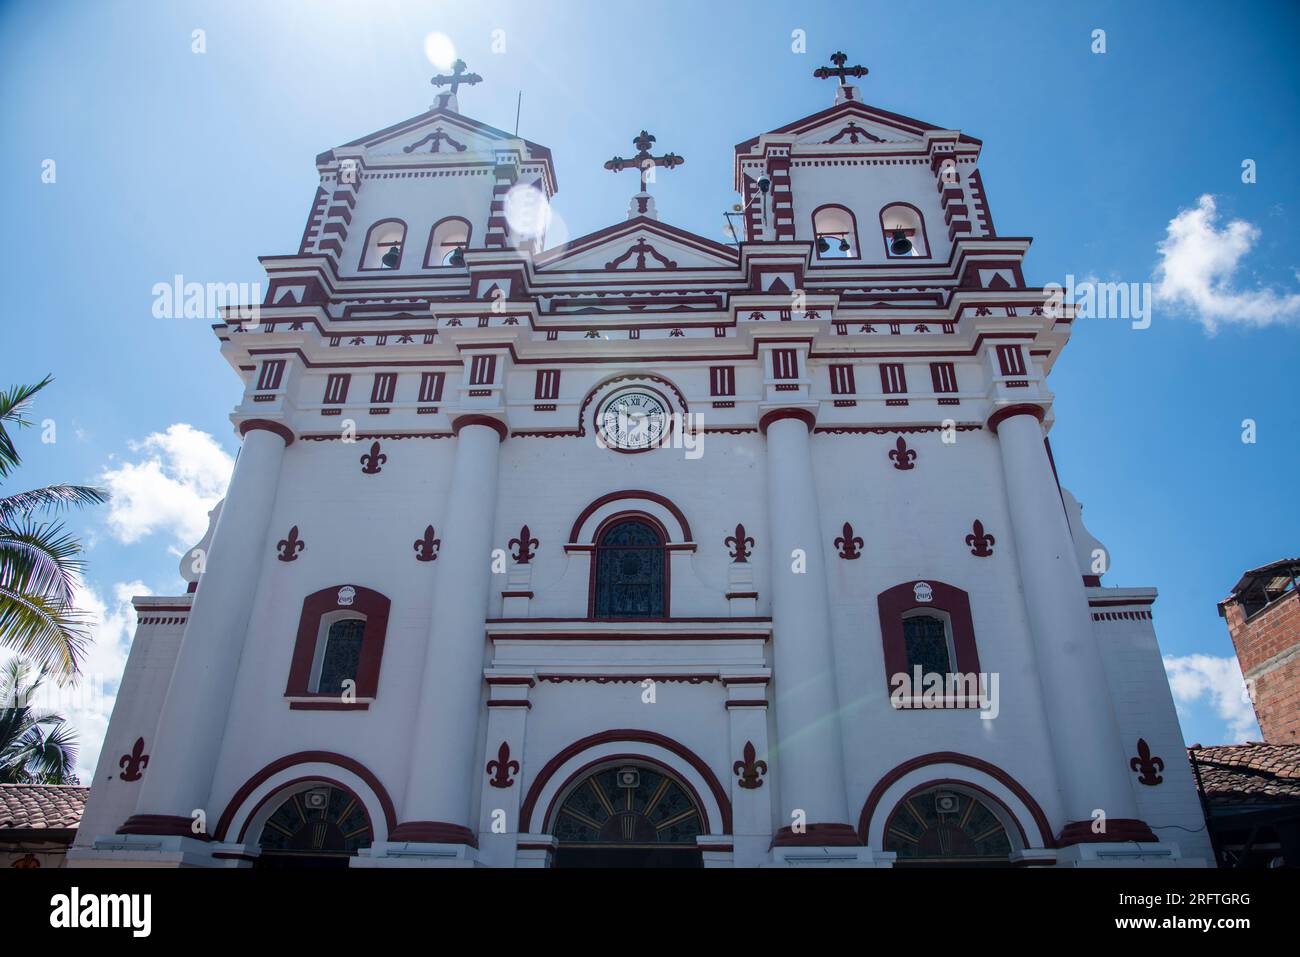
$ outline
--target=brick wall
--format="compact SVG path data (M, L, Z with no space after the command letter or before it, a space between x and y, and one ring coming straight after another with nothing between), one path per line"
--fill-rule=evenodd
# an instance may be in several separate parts
M1225 617L1245 677L1253 689L1254 707L1265 742L1280 744L1300 744L1300 591L1293 590L1247 620L1241 605L1235 602L1225 606Z

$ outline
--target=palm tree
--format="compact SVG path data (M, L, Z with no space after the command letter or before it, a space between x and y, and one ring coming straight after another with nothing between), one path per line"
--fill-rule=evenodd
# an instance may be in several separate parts
M13 658L0 667L0 784L78 784L74 773L77 751L75 735L62 716L52 712L39 712L32 709L30 702L46 675L44 668L33 677L31 666L20 658Z
M35 662L62 682L78 676L81 657L89 640L87 615L73 605L74 591L83 566L80 543L56 521L37 522L36 514L107 501L106 492L92 487L63 484L0 496L0 646L7 646ZM21 428L32 424L25 416L32 397L53 380L48 376L36 385L13 386L7 393L0 392L0 480L8 477L22 461L5 424Z

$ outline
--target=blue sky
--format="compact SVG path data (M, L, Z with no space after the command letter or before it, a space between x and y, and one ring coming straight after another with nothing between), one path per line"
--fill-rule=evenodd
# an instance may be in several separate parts
M1300 20L1295 4L1123 3L699 3L137 3L11 3L0 8L0 165L8 216L0 241L0 274L10 295L0 356L0 383L56 376L34 413L56 423L56 442L25 433L22 484L91 480L129 491L120 504L72 517L90 544L86 600L101 618L98 647L89 664L113 693L133 621L122 601L133 589L175 593L177 552L194 542L236 448L227 417L241 390L205 320L152 318L152 286L179 273L197 282L260 282L257 255L295 251L316 184L315 154L425 110L434 98L423 38L440 30L486 82L461 94L462 112L509 130L522 89L521 134L553 148L561 188L554 207L574 237L623 218L631 185L600 168L644 126L688 164L660 177L656 195L663 220L721 240L735 143L830 105L831 88L809 76L837 48L872 70L861 89L868 103L982 138L981 168L999 233L1035 237L1025 268L1032 284L1076 278L1146 283L1164 263L1167 295L1143 331L1122 320L1081 320L1051 382L1058 396L1052 442L1062 479L1084 504L1089 528L1112 552L1108 585L1157 585L1156 630L1176 673L1186 740L1209 743L1258 736L1233 685L1230 641L1214 606L1244 569L1300 552L1293 484L1300 465L1294 385L1300 334L1297 234L1300 86L1293 48ZM107 715L72 707L84 724L88 768ZM1159 249L1180 213L1176 262ZM807 54L792 53L792 31L806 31ZM1256 161L1257 183L1242 183L1242 160ZM1241 442L1245 418L1256 420L1257 442ZM205 30L206 53L192 52L193 30ZM1095 29L1105 30L1106 53L1092 53ZM41 182L45 160L55 160L55 183Z

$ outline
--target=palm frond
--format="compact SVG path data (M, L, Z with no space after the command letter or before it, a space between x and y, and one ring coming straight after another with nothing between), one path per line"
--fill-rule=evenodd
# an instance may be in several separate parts
M66 721L56 716L57 720L33 721L20 740L18 751L22 756L23 773L32 783L53 784L70 783L75 780L74 774L77 752L77 741L75 733Z
M45 596L65 604L72 602L78 578L85 564L75 556L81 554L81 545L71 534L65 534L61 523L38 524L23 521L14 527L0 523L0 584L24 593Z
M7 524L38 511L47 510L56 512L60 509L106 503L109 497L106 491L97 487L63 484L59 484L0 497L0 523Z
M89 616L66 603L53 600L47 596L20 592L0 582L0 643L39 663L61 681L78 677L80 660L89 642Z
M0 392L0 477L6 477L20 462L20 457L5 426L6 421L20 428L31 424L26 417L27 407L33 397L42 389L53 381L52 376L48 375L35 385L19 385L11 387L8 392Z

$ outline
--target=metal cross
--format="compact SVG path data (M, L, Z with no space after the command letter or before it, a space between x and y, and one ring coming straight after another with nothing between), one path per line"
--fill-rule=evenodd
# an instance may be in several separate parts
M474 73L466 73L467 65L463 60L457 59L452 65L452 75L437 75L431 79L431 84L436 87L445 86L450 86L450 94L454 96L457 92L460 85L475 85L482 81L482 77Z
M656 157L648 152L657 139L643 129L633 142L639 151L635 156L627 159L617 156L603 164L604 168L617 172L627 168L637 168L640 172L640 193L646 193L647 174L654 166L660 166L670 170L685 163L684 158L674 153L669 153Z
M841 85L847 85L846 78L850 76L857 78L867 76L868 68L858 65L850 67L844 66L848 58L846 54L837 51L829 57L835 67L820 67L815 70L813 75L820 79L828 79L837 76Z

